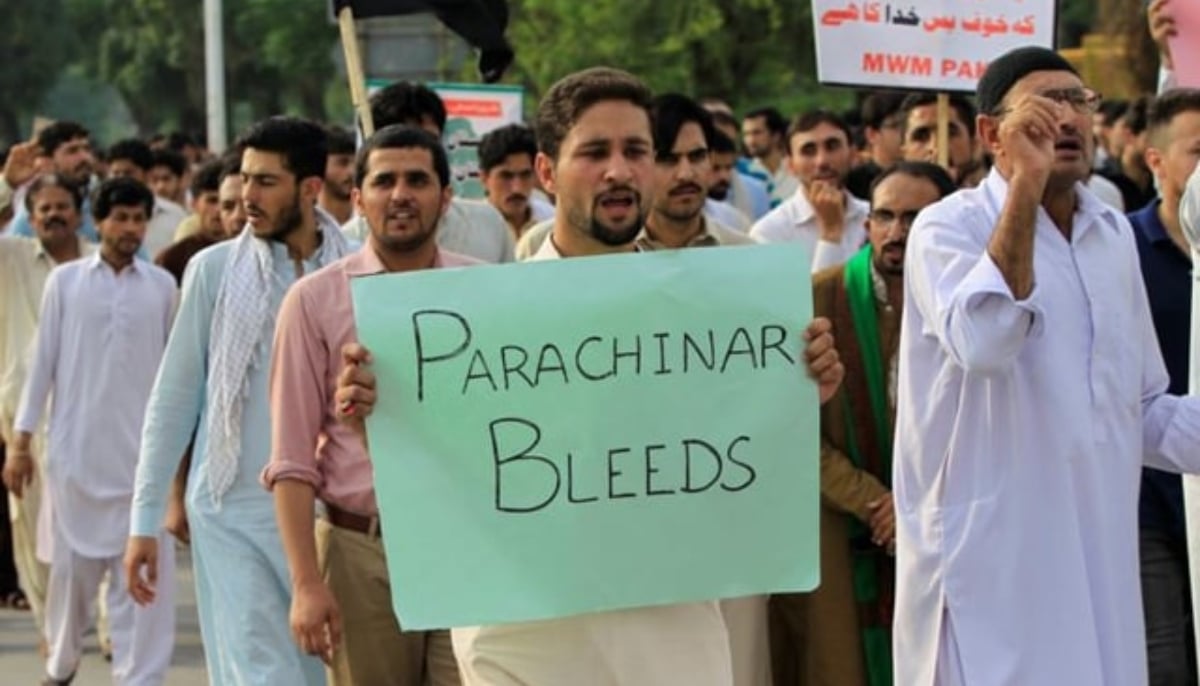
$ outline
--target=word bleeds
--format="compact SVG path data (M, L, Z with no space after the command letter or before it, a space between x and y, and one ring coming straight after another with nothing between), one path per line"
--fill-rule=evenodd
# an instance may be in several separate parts
M633 498L699 494L718 488L731 493L745 490L757 480L757 472L746 460L744 452L749 449L750 437L741 434L720 448L705 440L689 438L676 442L651 444L635 448L619 447L608 449L605 456L568 454L557 459L536 452L542 439L541 429L531 421L511 417L494 420L489 425L495 477L495 508L499 512L522 514L537 512L557 502L573 505Z
M754 328L738 327L724 333L709 328L701 332L659 332L629 335L585 335L573 341L548 342L530 347L518 345L500 345L493 348L473 347L473 331L467 319L460 314L449 310L422 310L413 313L412 320L417 360L417 400L424 402L427 380L435 367L449 365L456 378L461 378L461 395L477 388L500 392L522 387L536 388L547 380L565 385L582 382L596 382L627 376L685 374L700 370L722 374L730 370L765 369L770 365L796 366L794 350L800 339L788 335L788 329L781 325L769 324Z

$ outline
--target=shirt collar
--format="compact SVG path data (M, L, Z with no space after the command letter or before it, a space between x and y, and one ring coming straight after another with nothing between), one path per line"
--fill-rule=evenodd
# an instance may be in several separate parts
M1103 202L1089 190L1083 182L1077 182L1074 188L1076 196L1076 208L1073 217L1073 240L1086 233L1094 225L1106 227L1117 234L1122 230L1118 212ZM998 216L1002 210L1008 191L1008 182L994 165L981 185L988 203L992 212ZM1039 205L1037 214L1053 225L1044 208Z
M86 268L91 271L101 268L112 270L112 268L104 261L100 250L96 250L90 256L80 259L86 259ZM128 268L133 274L139 274L142 270L142 260L135 256Z
M719 241L709 228L707 217L701 214L699 218L701 223L701 230L682 247L708 247L720 245ZM643 250L657 250L668 249L662 242L651 236L647 226L643 228L636 240L638 247Z
M386 273L387 269L378 256L369 238L358 250L350 254L346 259L344 267L347 275L352 277L372 275ZM440 268L444 266L443 252L437 247L433 264L433 268Z
M1153 244L1167 242L1173 242L1169 235L1165 226L1159 218L1158 211L1161 201L1160 197L1132 215L1137 219L1132 223L1141 230L1149 242Z

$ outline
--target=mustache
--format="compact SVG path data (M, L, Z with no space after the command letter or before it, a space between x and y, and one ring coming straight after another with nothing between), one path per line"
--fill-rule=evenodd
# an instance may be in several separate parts
M685 193L704 193L703 189L697 184L691 183L682 184L670 190L668 195L677 195Z
M641 194L636 189L629 185L614 186L604 191L597 195L595 202L600 203L610 200L616 199L620 200L627 199L621 196L629 196L636 204L640 204Z
M528 200L527 196L523 194L518 193L516 194L512 194L506 197L506 202L513 202L515 201L520 202L524 202Z

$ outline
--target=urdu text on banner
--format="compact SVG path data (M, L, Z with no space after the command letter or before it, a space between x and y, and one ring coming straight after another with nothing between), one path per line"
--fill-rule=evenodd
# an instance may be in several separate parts
M819 80L824 83L859 86L973 92L989 61L1013 48L1034 45L1053 49L1056 25L1056 3L1052 0L916 0L912 2L848 2L836 0L813 0L813 10Z

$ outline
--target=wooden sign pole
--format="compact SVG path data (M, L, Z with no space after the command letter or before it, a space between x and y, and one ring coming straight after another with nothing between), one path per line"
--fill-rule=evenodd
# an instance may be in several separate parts
M358 115L362 135L364 139L373 134L374 124L366 92L365 79L354 22L353 13L349 7L343 7L338 13L338 21L353 105Z
M950 172L949 143L949 127L950 113L949 94L940 91L937 96L937 131L936 135L937 153L937 164Z

